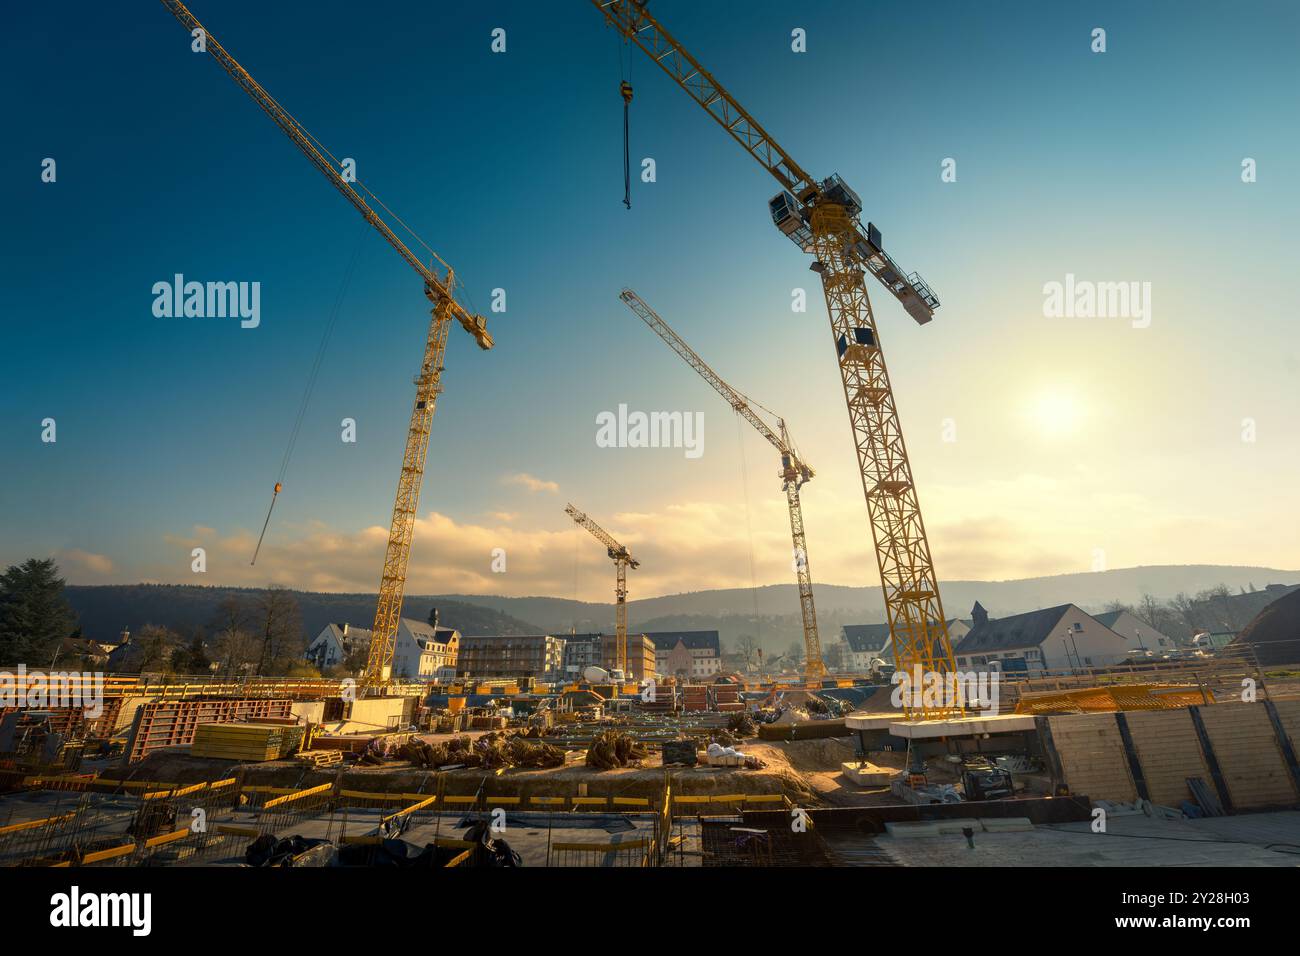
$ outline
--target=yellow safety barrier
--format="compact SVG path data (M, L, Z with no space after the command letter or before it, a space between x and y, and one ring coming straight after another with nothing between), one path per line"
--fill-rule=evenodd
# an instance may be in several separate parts
M8 825L0 827L0 835L5 835L16 832L48 825L52 825L70 820L76 816L76 811L61 815Z
M189 828L184 828L172 832L151 838L145 841L144 846L150 848L164 845L184 838L190 834Z
M132 853L136 850L135 842L128 844L88 854L81 861L83 865L123 856Z
M333 783L327 783L315 787L297 791L269 800L263 805L262 809L266 810L310 796L327 792L333 788Z
M217 827L217 832L224 834L242 836L256 837L260 836L260 831L254 827L243 826L231 824L219 824Z
M407 815L434 804L438 798L434 795L382 818L386 822L402 816Z

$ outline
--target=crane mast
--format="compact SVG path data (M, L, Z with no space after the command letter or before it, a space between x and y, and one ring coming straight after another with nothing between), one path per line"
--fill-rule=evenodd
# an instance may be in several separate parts
M939 299L917 273L905 273L884 250L880 231L871 223L861 224L862 200L837 174L820 181L810 176L666 29L646 10L646 0L590 0L607 22L648 56L779 182L783 190L768 203L775 226L805 252L815 256L812 267L821 277L875 548L896 667L910 677L918 673L946 679L956 668L920 507L865 279L869 273L899 301L919 325L930 321ZM960 709L942 705L916 704L905 694L907 716L927 718L950 716Z
M814 471L799 458L790 439L783 419L778 419L778 431L774 431L754 410L749 399L721 378L660 316L631 289L624 289L620 296L623 302L655 332L707 382L780 453L782 466L779 472L787 498L793 545L793 566L796 571L806 654L805 673L808 680L819 680L826 672L821 651L800 499L800 488L814 477Z
M340 192L422 278L426 297L432 303L431 317L419 374L415 377L416 392L393 510L363 686L370 692L378 691L389 681L430 434L451 322L456 321L473 336L480 349L489 350L494 344L483 316L469 312L454 299L455 272L444 264L443 274L420 260L342 174L317 141L223 47L179 0L161 0L163 6L196 38L201 35L207 52L272 120L324 176Z
M626 600L627 596L626 573L629 567L637 569L640 562L633 558L629 551L594 521L571 504L567 504L565 511L577 524L606 546L608 556L614 561L616 568L616 644L615 648L616 668L627 675L627 615Z

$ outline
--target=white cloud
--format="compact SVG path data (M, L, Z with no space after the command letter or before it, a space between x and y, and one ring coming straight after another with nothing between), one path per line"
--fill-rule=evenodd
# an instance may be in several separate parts
M502 478L503 484L520 486L525 488L532 493L543 492L555 493L559 491L559 486L557 482L543 480L527 473L522 472Z
M69 549L59 553L57 557L62 569L75 575L79 572L95 575L108 575L112 573L115 566L113 561L105 555L88 552L80 549Z

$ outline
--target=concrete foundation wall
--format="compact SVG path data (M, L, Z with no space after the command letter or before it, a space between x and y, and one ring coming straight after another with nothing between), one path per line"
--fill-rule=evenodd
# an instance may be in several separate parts
M1264 807L1292 804L1299 799L1286 766L1267 711L1262 703L1236 703L1200 708L1203 720L1234 805L1238 808Z
M1151 801L1162 806L1177 807L1193 798L1186 777L1200 777L1210 783L1211 774L1203 756L1198 736L1187 710L1172 711L1128 712L1126 718L1146 783Z
M1130 773L1117 723L1113 713L1055 716L1049 718L1053 742L1060 756L1066 784L1072 792L1099 799L1127 802L1137 799L1137 792Z
M1234 810L1300 805L1300 794L1265 704L1235 702L1197 707L1213 757ZM1212 791L1217 789L1208 755L1189 709L1169 711L1131 711L1124 714L1141 778L1152 803L1175 807L1192 798L1185 779L1200 776ZM1112 801L1131 802L1140 794L1115 713L1052 716L1048 720L1066 786L1074 793ZM1300 739L1300 701L1275 702L1279 720L1293 750Z

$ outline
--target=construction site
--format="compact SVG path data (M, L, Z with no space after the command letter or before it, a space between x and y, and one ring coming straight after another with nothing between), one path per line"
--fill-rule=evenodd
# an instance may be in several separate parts
M875 553L875 566L832 573L881 583L888 643L862 666L829 667L813 591L815 542L806 533L802 499L817 487L786 422L727 381L633 288L596 288L619 317L649 326L645 362L685 362L772 451L771 493L784 495L803 646L798 664L773 661L767 673L692 670L689 642L657 647L628 624L627 597L642 563L616 525L567 504L565 515L613 565L612 622L576 671L557 675L547 662L511 670L511 658L463 641L458 665L413 679L395 668L410 559L449 340L465 332L480 351L496 345L486 317L466 306L459 277L367 189L220 44L220 4L203 24L180 0L161 0L186 35L202 39L214 95L245 99L247 123L272 122L414 272L408 293L430 311L363 671L355 678L124 674L73 677L42 672L35 661L6 662L6 706L0 707L0 866L15 868L610 868L1298 866L1300 848L1300 653L1266 660L1245 640L1198 658L1137 660L1127 651L1100 662L1076 646L1068 666L1012 667L1010 653L972 660L945 610L870 293L887 304L879 325L939 318L937 291L891 256L859 193L837 174L811 175L660 21L654 0L573 0L679 96L681 110L701 110L772 178L771 223L807 261L822 289L830 325L826 366L838 368L846 412L857 456L817 467L860 477L862 510L852 517ZM634 92L626 79L620 88L626 117ZM807 335L826 336L825 326L807 317ZM936 383L897 381L900 394ZM1061 625L1065 635L1085 639L1080 625Z

